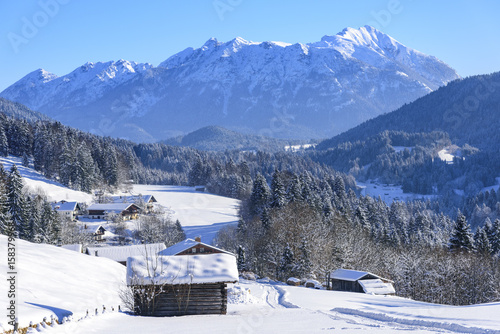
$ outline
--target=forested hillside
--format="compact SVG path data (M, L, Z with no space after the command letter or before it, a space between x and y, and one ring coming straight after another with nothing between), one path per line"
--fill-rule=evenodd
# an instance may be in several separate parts
M489 75L480 75L453 81L433 92L392 112L379 116L337 136L324 141L316 147L320 150L331 148L343 143L352 142L376 135L382 131L387 130L401 131L409 133L428 133L434 131L440 131L448 133L452 142L461 146L467 144L485 151L496 150L500 145L500 116L500 71Z
M308 152L312 159L354 176L360 180L377 180L384 183L402 186L403 191L410 193L439 195L440 209L449 214L454 214L459 207L475 227L483 224L486 218L493 220L500 217L500 204L496 199L500 166L500 94L500 72L489 75L482 75L454 81L432 93L391 113L380 116L342 134L320 143Z

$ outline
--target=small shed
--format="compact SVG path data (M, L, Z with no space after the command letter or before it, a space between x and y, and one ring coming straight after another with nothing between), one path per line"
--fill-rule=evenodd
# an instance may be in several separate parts
M159 255L166 256L184 255L207 254L223 253L235 256L235 254L228 252L224 250L208 244L201 242L201 238L197 237L194 239L189 238L185 240L171 246L159 253Z
M134 297L134 312L139 315L160 316L171 316L209 314L227 314L227 283L238 283L238 271L235 257L228 254L219 253L204 255L179 256L135 257L127 258L127 285L132 288Z
M143 244L137 245L119 246L97 247L87 247L86 254L91 255L89 256L103 257L111 259L125 265L127 264L127 258L134 256L146 256L144 257L153 256L165 249L165 245L162 243L154 243L152 244Z
M328 285L326 289L331 290L353 292L384 295L391 294L395 294L395 290L393 286L394 282L369 272L343 269L337 269L329 274L327 281Z

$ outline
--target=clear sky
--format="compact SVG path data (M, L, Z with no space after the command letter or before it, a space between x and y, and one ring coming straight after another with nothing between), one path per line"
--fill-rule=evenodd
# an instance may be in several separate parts
M346 27L358 28L367 24L372 25L410 47L437 57L456 69L461 76L488 73L500 70L500 1L494 0L341 0L276 1L270 0L195 0L134 1L126 0L56 0L18 1L0 0L0 91L4 89L31 71L41 68L58 75L64 75L86 62L106 61L122 59L151 63L156 66L170 56L188 47L199 47L212 36L221 41L227 41L239 36L252 41L282 41L290 43L307 43L317 41L324 35L336 34Z

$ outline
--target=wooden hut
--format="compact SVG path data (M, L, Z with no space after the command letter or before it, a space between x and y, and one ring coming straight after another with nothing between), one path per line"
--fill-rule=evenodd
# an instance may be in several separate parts
M365 293L383 295L391 294L390 295L396 294L393 285L393 281L386 279L374 274L367 272L343 269L337 269L329 274L327 278L327 289L330 290Z
M130 257L127 261L127 283L134 291L134 312L139 315L160 316L171 316L209 314L227 314L227 283L234 283L238 281L238 271L235 257L229 254L220 253L215 254L184 256Z

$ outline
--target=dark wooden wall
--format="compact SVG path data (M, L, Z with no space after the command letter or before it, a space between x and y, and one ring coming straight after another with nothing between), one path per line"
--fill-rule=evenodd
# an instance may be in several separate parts
M364 291L360 284L356 281L348 281L331 279L331 289L334 290L338 291L357 292L364 292Z
M210 314L227 314L227 285L223 283L214 284L194 284L157 286L154 301L152 305L146 306L142 305L143 310L148 309L148 315L141 311L140 298L136 297L138 292L139 294L143 287L135 285L134 290L136 294L135 303L135 314L155 316L174 316L187 315Z

